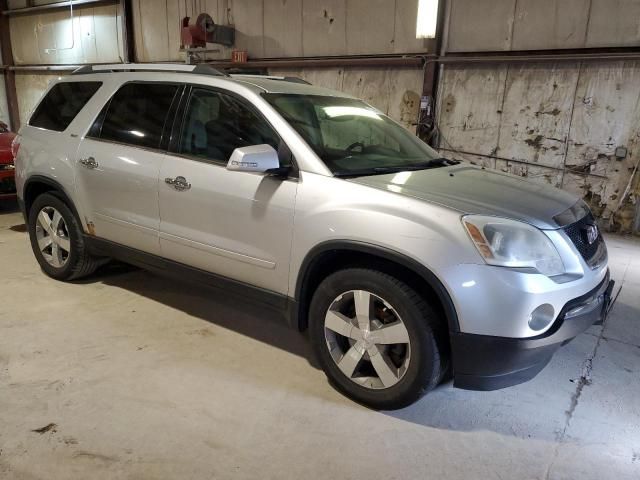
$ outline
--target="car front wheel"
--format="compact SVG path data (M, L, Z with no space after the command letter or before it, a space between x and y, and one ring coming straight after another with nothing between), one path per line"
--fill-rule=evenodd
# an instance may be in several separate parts
M309 314L311 339L315 353L331 383L339 390L359 403L378 409L397 409L411 404L437 385L445 364L446 340L442 321L425 299L404 282L379 271L355 268L339 271L327 277L318 287L312 300Z

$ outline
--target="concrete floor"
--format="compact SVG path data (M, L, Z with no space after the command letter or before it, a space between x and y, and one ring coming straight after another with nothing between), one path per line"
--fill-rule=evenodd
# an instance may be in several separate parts
M117 265L82 283L67 284L53 281L40 272L29 248L27 234L12 228L23 223L19 213L0 213L0 479L135 479L198 478L465 479L640 479L640 241L612 236L608 238L613 276L625 287L605 327L594 327L561 350L538 378L526 384L497 392L467 392L444 385L411 407L397 412L373 412L355 404L334 391L311 361L306 338L252 307L214 297L211 292Z

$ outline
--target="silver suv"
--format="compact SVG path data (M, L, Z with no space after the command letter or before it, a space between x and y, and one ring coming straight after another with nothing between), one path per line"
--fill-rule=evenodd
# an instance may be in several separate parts
M308 332L317 357L332 384L354 400L375 408L392 409L410 404L450 374L456 387L487 390L513 385L535 377L559 347L605 316L611 291L605 243L586 204L568 193L519 178L446 159L375 108L343 93L318 88L294 78L229 76L206 66L154 65L111 65L83 68L53 83L17 137L17 186L35 257L46 274L59 280L72 280L89 274L110 257L162 273L169 272L284 312L291 326Z

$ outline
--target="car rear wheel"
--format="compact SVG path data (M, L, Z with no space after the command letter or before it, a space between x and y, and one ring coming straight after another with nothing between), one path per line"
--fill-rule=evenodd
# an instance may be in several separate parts
M60 280L74 280L93 273L97 267L104 263L104 259L100 259L90 255L87 250L79 223L71 210L62 199L53 194L45 193L36 198L29 212L29 233L33 252L42 269L51 277Z
M337 389L358 402L377 409L390 409L401 408L414 402L437 385L445 368L446 340L442 320L422 297L404 282L379 271L353 268L336 272L325 279L316 290L310 306L310 333L314 350L328 378Z

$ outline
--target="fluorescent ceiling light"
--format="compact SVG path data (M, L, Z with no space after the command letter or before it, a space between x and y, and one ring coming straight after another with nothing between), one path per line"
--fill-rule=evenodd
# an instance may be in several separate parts
M435 38L436 34L438 10L439 0L419 0L417 19L416 38Z

